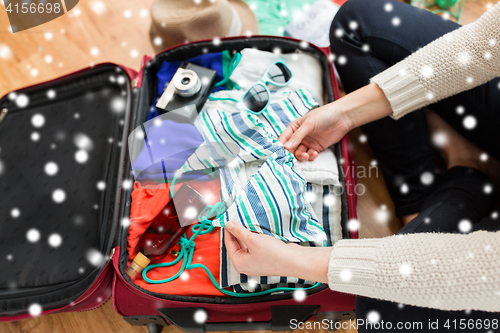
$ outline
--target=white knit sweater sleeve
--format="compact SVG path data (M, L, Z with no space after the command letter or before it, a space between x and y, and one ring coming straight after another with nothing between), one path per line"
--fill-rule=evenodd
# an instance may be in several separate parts
M468 234L456 234L430 233L399 235L376 239L342 240L335 244L331 255L328 272L329 285L332 290L412 305L447 310L465 310L500 311L500 232L480 231Z
M408 113L448 97L473 88L487 82L500 75L500 1L477 20L439 38L417 51L398 63L372 78L371 82L376 83L384 92L392 107L393 113L392 117L398 119Z

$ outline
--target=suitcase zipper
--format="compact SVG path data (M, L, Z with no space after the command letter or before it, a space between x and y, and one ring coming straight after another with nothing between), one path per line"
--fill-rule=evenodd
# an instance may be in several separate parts
M8 112L8 109L7 108L3 108L1 111L0 116L0 125L6 116Z

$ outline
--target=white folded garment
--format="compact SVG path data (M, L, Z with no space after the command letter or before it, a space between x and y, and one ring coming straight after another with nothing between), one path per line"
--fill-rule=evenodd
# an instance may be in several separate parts
M242 56L240 62L229 78L244 90L248 89L254 84L260 80L269 66L280 58L284 59L287 66L292 71L292 78L289 84L284 87L279 87L268 85L269 90L284 91L282 90L294 91L306 87L311 94L320 105L323 105L323 71L318 60L309 54L301 53L280 54L247 48L240 52Z
M298 162L298 166L302 171L308 183L311 183L321 185L333 185L340 186L337 160L331 148L327 148L327 149L320 153L317 158L313 161Z

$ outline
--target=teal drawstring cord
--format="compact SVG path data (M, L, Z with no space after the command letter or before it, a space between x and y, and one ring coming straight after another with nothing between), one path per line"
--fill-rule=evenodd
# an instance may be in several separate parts
M212 206L207 206L198 216L199 223L193 225L191 228L193 235L188 239L184 233L178 243L182 247L178 257L173 262L154 264L149 265L142 271L142 276L145 281L152 284L160 284L170 282L176 279L186 270L191 270L197 268L203 269L207 274L214 286L222 293L229 296L240 297L248 297L259 296L281 291L285 291L306 290L314 288L320 285L320 282L310 287L300 288L280 287L258 292L250 293L238 293L226 290L220 287L220 286L208 268L202 264L192 264L192 260L195 247L195 238L199 235L203 235L211 232L214 228L209 218L216 216L217 218L224 213L226 208L224 202L219 202ZM179 271L172 277L162 280L152 280L147 277L147 272L152 269L160 267L168 267L178 264L182 259L182 265ZM174 191L174 186L177 175L174 175L171 185L171 196L173 199Z
M221 86L225 84L229 81L230 77L235 69L238 65L241 59L241 55L240 53L236 53L232 58L230 63L229 66L227 74L223 79L215 84L215 87L217 87ZM239 87L235 84L233 83L234 86L238 89Z

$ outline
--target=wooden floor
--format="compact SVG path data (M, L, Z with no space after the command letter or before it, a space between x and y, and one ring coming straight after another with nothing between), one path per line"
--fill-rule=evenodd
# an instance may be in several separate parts
M69 13L53 21L27 31L11 34L6 13L0 1L0 96L17 89L59 77L90 65L103 62L111 62L121 64L134 69L138 69L143 54L151 55L155 53L149 39L149 31L150 23L149 10L152 0L137 0L106 1L89 0L81 2ZM0 323L0 332L7 333L83 332L87 333L118 332L122 333L135 332L146 332L144 327L132 327L114 312L111 301L98 310L80 313L57 314L9 323ZM397 232L402 225L400 221L394 217L393 205L388 195L383 179L372 174L372 177L360 178L359 183L365 185L366 193L359 197L358 206L361 237L383 237ZM357 165L368 168L374 157L367 143L360 142L361 130L354 130L350 135L353 144ZM468 0L465 7L462 23L466 24L476 19L488 8L489 2L485 0ZM176 327L168 327L163 331L168 333L181 332ZM355 330L338 330L344 333L355 333ZM309 332L306 330L298 330L295 332Z

